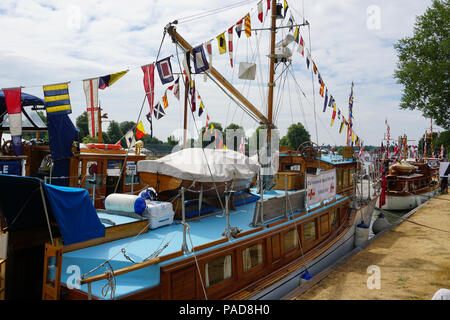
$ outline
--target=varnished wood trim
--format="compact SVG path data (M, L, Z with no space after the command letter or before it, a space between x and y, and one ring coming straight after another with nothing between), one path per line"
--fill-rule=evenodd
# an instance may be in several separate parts
M194 247L194 251L200 251L213 246L218 245L223 243L228 242L228 238L225 237L218 240L201 245Z
M236 238L240 238L256 232L263 230L263 227L258 227L253 229L252 229L239 233L234 237Z

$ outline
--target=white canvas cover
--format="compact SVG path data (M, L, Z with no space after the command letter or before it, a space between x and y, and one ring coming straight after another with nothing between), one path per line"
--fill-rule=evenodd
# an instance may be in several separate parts
M256 161L240 153L227 149L212 149L188 148L173 153L156 160L146 160L138 161L137 170L141 172L157 173L166 175L181 179L202 182L222 182L229 181L233 179L252 179L258 171L260 166Z

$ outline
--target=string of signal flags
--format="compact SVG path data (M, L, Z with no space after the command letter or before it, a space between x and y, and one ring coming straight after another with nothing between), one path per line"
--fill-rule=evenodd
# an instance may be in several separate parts
M147 65L141 66L143 73L143 83L147 100L151 111L145 115L151 126L152 118L158 120L165 116L165 110L169 107L167 91L171 91L176 98L180 100L180 76L175 79L169 56ZM353 82L349 99L349 118L345 119L341 111L336 105L336 101L323 80L316 63L312 58L311 53L305 46L305 42L300 32L299 26L293 26L296 24L289 6L288 2L284 0L283 5L283 20L289 15L288 22L289 32L293 32L294 41L298 44L296 51L305 58L307 70L311 67L319 83L319 95L324 99L323 112L330 108L332 113L330 126L333 126L336 116L340 119L339 133L343 133L343 127L347 126L347 143L355 143L358 148L361 144L360 139L353 129L352 117L353 97ZM197 110L198 101L198 116L206 115L206 128L209 129L209 117L202 99L196 87L193 75L203 73L206 82L206 73L212 65L214 39L211 39L193 48L192 52L194 68L192 73L190 52L186 50L183 60L183 75L189 86L191 109L194 114ZM126 70L103 76L82 80L86 99L86 109L88 116L89 134L94 137L98 134L99 89L103 90L112 85L125 75L130 70ZM44 99L47 116L70 114L72 111L69 94L69 82L43 85ZM252 37L252 16L249 12L225 31L216 36L219 55L229 53L230 67L234 68L233 53L234 46L233 34L236 33L237 37L241 39L242 33L248 38ZM17 100L17 91L24 87L4 89L8 114L10 115L10 127L14 135L21 134L21 120L17 115L21 109L20 104ZM271 8L271 0L257 2L256 10L258 23L264 23ZM169 84L160 100L155 105L155 67L163 86ZM226 42L225 33L229 37ZM143 128L141 122L138 127Z

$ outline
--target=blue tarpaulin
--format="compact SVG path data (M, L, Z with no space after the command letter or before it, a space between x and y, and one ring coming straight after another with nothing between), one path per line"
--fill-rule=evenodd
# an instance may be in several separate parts
M100 237L104 237L105 233L105 228L99 218L86 189L56 186L44 184L46 195L61 233L64 239L64 244L67 245Z
M49 136L49 140L51 153L54 160L58 160L71 158L73 156L72 149L72 145L73 141L78 141L78 136L79 130L75 127L67 114L63 114L65 115L60 115L49 117L47 121Z

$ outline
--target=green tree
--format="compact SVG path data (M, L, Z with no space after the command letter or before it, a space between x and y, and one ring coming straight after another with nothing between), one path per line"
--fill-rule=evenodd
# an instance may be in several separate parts
M120 130L122 133L122 135L126 134L127 132L136 127L136 123L132 121L124 121L119 124Z
M123 136L123 134L120 128L120 127L119 123L113 120L109 123L109 125L107 130L107 134L108 138L106 139L105 139L102 134L102 137L105 143L112 143L114 144L118 142Z
M400 108L422 111L423 115L428 118L433 118L438 125L450 130L450 114L449 110L450 102L449 86L450 60L449 54L450 50L450 0L433 0L432 6L421 16L417 17L412 37L400 39L394 46L398 54L398 63L394 75L398 82L404 86L403 94L401 98Z
M292 124L288 129L287 134L285 137L281 138L280 145L282 141L286 146L286 144L294 149L297 149L303 142L310 141L310 135L309 133L300 122L296 124Z
M80 133L80 140L83 141L83 138L89 135L88 122L87 113L86 111L76 118L76 127L79 129Z

